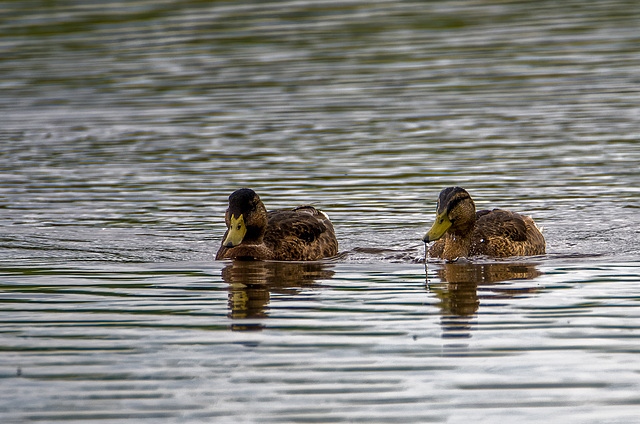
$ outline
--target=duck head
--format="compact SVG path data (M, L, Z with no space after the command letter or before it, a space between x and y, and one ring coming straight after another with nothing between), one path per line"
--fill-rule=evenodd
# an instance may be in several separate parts
M259 244L262 240L267 224L267 216L266 209L259 197L252 189L244 188L236 191L229 196L229 206L225 215L225 222L228 229L227 234L222 244L228 248L237 246L244 242L246 244Z
M459 233L466 233L472 229L476 219L475 212L475 205L467 191L460 187L450 187L441 191L438 199L436 220L430 229L423 238L424 243L428 243L440 239L445 233L449 232L454 234Z

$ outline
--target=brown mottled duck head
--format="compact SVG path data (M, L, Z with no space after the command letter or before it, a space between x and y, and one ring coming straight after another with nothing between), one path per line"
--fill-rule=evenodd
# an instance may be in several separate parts
M225 215L225 222L228 228L227 236L223 242L223 246L229 248L237 246L244 242L247 244L257 244L261 242L267 225L267 216L266 209L259 197L252 189L244 188L236 191L229 196L229 206Z
M475 210L475 205L467 191L460 187L450 187L441 191L438 199L436 220L431 228L424 237L423 242L428 243L440 239L446 232L455 233L465 233L471 230L476 221Z

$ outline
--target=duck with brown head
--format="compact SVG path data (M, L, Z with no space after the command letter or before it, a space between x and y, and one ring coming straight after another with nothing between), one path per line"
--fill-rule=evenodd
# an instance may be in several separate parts
M244 188L236 191L229 196L229 206L225 215L227 230L223 238L222 244L215 259L232 259L306 261L316 260L336 255L339 249L333 226L327 215L311 206L302 206L292 209L267 211L259 196L252 189Z
M540 255L545 253L545 240L532 218L517 213L499 209L476 211L474 202L467 191L459 187L449 187L441 191L438 199L436 220L423 239L425 243L435 242L429 249L430 256L442 258L449 261L462 257L480 256L499 257Z

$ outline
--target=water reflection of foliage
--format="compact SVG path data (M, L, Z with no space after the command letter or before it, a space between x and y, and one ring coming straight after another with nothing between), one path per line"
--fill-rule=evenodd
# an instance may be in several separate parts
M437 284L428 283L428 287L441 301L440 306L442 313L442 323L444 331L444 337L469 337L470 319L478 310L482 296L477 293L480 287L491 292L491 298L502 297L511 297L519 294L532 292L536 290L534 287L514 288L495 284L500 282L516 280L531 280L543 274L536 269L536 264L526 263L488 263L482 264L472 263L455 262L442 264L436 271L441 283Z
M286 262L264 261L234 261L222 270L222 278L229 286L229 317L233 319L256 318L262 318L268 316L268 306L272 293L295 294L303 287L315 284L317 280L330 278L334 275L334 271L327 269L328 265L320 262ZM241 330L261 329L261 324L235 324L232 329Z

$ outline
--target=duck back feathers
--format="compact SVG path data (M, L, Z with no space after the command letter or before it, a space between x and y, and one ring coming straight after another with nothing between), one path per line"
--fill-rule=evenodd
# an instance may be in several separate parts
M472 240L470 255L483 255L492 257L527 256L545 254L545 242L544 238L532 219L514 212L500 209L477 211L477 221L471 236Z

